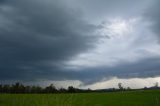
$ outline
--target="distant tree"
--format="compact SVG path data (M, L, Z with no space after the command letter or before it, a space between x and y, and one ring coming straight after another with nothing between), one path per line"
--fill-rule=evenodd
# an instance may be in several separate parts
M37 93L41 93L43 89L39 86L36 86L36 91Z
M18 82L14 84L9 88L11 88L11 92L16 93L24 93L25 91L25 86L22 84Z
M37 93L36 86L32 86L31 89L31 93Z
M26 86L25 89L25 93L31 93L31 86Z
M59 92L64 93L68 91L64 88L60 88L59 91Z
M131 88L129 87L127 87L127 90L131 90Z
M45 91L48 93L56 93L57 91L57 90L53 84L51 84L51 85L45 88Z
M3 91L3 88L1 87L3 87L1 83L0 85L0 93L4 92Z
M115 91L116 89L117 88L112 88L111 91Z
M6 84L6 85L3 86L3 92L8 93L10 93L10 86Z
M89 92L92 90L89 88L86 90Z
M148 89L146 86L142 89Z
M118 83L118 86L120 90L123 90L124 89L122 85L122 83Z
M75 92L76 91L74 87L73 86L69 86L68 88L68 92Z
M154 85L155 88L158 88L158 83L157 81Z

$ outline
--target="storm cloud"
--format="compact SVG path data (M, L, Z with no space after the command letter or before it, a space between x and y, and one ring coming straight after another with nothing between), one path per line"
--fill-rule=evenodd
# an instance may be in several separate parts
M26 80L33 81L38 80L61 81L75 80L84 85L93 84L100 81L112 79L112 77L121 78L137 78L158 77L160 74L160 52L159 37L160 21L159 6L160 2L157 0L133 0L135 1L127 0L122 0L120 1L114 0L70 0L16 0L12 1L8 0L1 0L0 3L0 81L9 80Z
M29 76L33 74L36 76L40 74L51 73L55 74L53 73L63 67L63 62L78 54L87 50L94 47L93 42L95 42L96 38L93 33L93 32L100 27L88 23L83 20L75 11L64 6L58 0L56 1L46 0L48 1L38 0L30 1L20 0L14 1L6 1L2 2L1 7L1 12L0 19L1 17L0 26L0 37L1 35L0 44L1 48L0 53L1 51L0 59L1 67L0 65L1 76L0 78L7 78L14 77L18 78L18 77L22 78L27 75Z

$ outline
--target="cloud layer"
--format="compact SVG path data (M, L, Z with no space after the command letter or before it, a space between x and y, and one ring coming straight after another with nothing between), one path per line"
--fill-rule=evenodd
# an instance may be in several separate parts
M60 2L55 0L55 1L48 0L46 1L38 0L30 1L32 0L27 1L23 0L17 0L13 2L8 1L2 2L1 6L1 10L0 33L1 37L0 41L1 51L0 61L1 65L0 70L2 71L1 78L6 78L11 76L16 77L20 77L29 76L33 74L35 76L52 73L54 76L55 71L60 71L60 68L63 68L63 62L80 53L86 51L91 48L94 47L93 42L95 42L96 38L92 33L99 27L94 25L89 24L79 17L79 14L73 10L66 7Z
M54 80L52 81L73 80L77 81L86 85L95 83L104 79L109 79L113 77L124 78L140 77L142 78L160 76L160 50L159 39L160 19L159 6L160 2L157 0L133 0L135 1L127 0L118 1L112 0L97 0L93 1L89 0L44 0L16 0L12 1L6 0L1 0L0 3L0 71L0 80L28 80L32 81L37 80Z

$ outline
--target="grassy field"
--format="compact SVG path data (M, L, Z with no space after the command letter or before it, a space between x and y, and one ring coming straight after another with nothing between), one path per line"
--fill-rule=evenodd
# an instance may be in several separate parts
M84 93L66 94L0 94L0 106L160 106L160 91L158 90L156 91L141 91L127 92L123 92L105 93Z

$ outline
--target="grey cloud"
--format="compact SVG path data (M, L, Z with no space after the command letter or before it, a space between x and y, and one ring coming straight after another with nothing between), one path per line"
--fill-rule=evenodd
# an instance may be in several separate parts
M82 70L78 71L63 69L63 63L75 56L81 53L83 53L93 48L96 43L98 38L92 33L101 27L93 25L83 20L84 18L79 10L75 10L64 5L64 1L58 0L16 0L12 1L8 0L2 0L0 3L0 80L30 80L39 79L62 80L68 79L75 80L79 80L87 84L99 81L104 78L108 78L116 76L119 77L144 77L160 75L160 61L159 57L155 58L146 59L130 64L124 63L114 67L103 67L89 68ZM124 15L127 17L131 15L132 16L139 14L140 10L145 7L143 4L146 0L138 1L140 0L134 0L134 3L129 0L116 1L114 0L97 0L93 1L89 0L87 1L77 1L77 5L73 3L69 2L71 7L71 5L77 6L79 4L88 14L87 18L91 19L98 18L107 16L112 15L122 16ZM157 0L157 6L154 5L149 11L144 15L155 23L152 27L155 32L159 33L160 23L159 18L160 20L158 7L160 3Z
M107 18L122 18L127 19L127 18L140 16L144 11L147 5L150 4L151 1L149 0L119 0L121 1L113 0L79 0L69 0L71 5L75 5L75 6L80 8L85 11L84 12L84 13L89 20L90 21L106 21Z
M154 31L158 36L159 37L160 37L160 33L159 35L160 31L160 10L159 12L160 9L159 4L160 6L160 1L159 0L155 0L151 5L146 11L144 14L144 18L147 19L152 22L152 27L151 25L152 31Z
M94 47L93 43L96 39L92 32L94 32L98 27L94 25L88 23L81 19L80 14L69 8L64 6L63 3L57 0L53 1L47 0L46 1L40 0L33 0L35 1L30 0L26 1L27 0L16 0L14 1L5 1L1 7L1 12L0 19L1 17L0 25L1 23L0 32L0 65L1 63L0 69L1 75L0 73L0 78L3 79L11 78L12 79L35 78L43 77L45 78L50 75L54 77L57 75L63 66L63 62L80 53L88 50Z
M90 84L101 81L101 80L105 79L109 79L114 77L123 78L140 78L155 77L160 75L160 65L159 67L160 62L160 58L159 57L155 57L153 58L143 59L143 60L133 63L123 63L115 67L100 67L87 69L88 71L84 70L86 71L77 72L79 73L74 75L76 75L76 78L81 79L82 82L84 82L84 84Z

